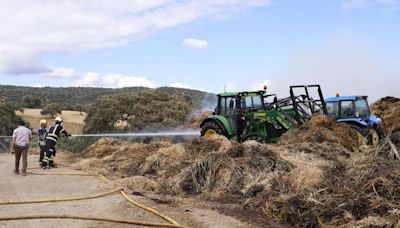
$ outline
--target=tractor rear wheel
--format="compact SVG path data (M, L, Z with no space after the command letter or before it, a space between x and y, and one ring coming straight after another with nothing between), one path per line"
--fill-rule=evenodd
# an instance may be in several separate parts
M212 135L216 135L217 134L227 136L224 134L224 130L220 127L220 125L214 121L208 121L210 122L206 122L202 127L201 132L201 136L208 137Z
M368 130L367 127L360 126L355 124L350 124L350 127L357 131L363 136L368 139L369 135L370 135Z
M353 124L352 123L351 128L352 128L356 130L367 139L368 144L371 145L375 146L379 144L380 137L379 136L378 132L373 128L366 127Z

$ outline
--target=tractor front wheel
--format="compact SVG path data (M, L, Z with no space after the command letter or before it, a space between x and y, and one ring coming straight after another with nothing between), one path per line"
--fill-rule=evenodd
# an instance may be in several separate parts
M208 121L210 122L206 122L202 127L201 132L201 136L207 137L213 135L219 134L220 135L224 135L225 137L224 131L220 126L219 124L214 121Z
M371 128L369 131L368 139L368 143L371 145L376 146L379 144L380 139L381 139L379 134L375 128Z

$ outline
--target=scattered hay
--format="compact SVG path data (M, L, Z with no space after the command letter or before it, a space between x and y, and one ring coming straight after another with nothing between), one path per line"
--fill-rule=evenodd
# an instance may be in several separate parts
M304 143L312 144L331 143L338 144L352 152L358 151L364 140L362 136L356 130L352 129L349 125L342 123L337 123L331 118L327 116L314 116L309 122L297 129L290 130L282 136L282 145L300 145Z
M88 158L90 159L85 159L78 162L73 165L74 168L80 170L84 170L89 171L103 175L109 175L112 173L104 167L103 162L101 159L97 158Z
M391 136L390 135L390 139L398 151L399 149L400 151L400 129L399 131L393 132Z
M110 155L116 151L121 147L122 143L121 141L115 139L109 138L101 138L95 143L86 148L82 153L86 158L90 158L94 157L101 158Z
M388 138L387 138L382 141L381 142L376 151L376 156L381 156L385 157L389 159L399 159L400 161L400 157L399 152L394 143Z
M285 153L281 154L282 158L294 165L294 168L287 175L287 179L291 192L300 192L306 190L311 190L319 187L323 181L325 177L325 170L330 169L334 166L333 162L322 159L314 154L296 153Z
M400 100L399 98L391 97L385 97L376 102L371 105L371 111L383 119L383 124L385 131L385 135L390 136L397 131L400 131Z
M338 124L327 116L316 116L308 123L298 129L291 130L284 135L281 142L275 145L265 145L252 141L241 144L232 142L221 136L194 139L193 141L175 144L168 142L149 144L133 144L109 139L98 142L85 152L85 157L91 157L76 164L76 167L88 168L106 175L114 175L119 178L118 183L125 187L134 191L153 191L164 195L195 196L201 199L219 202L239 207L265 217L272 218L288 226L305 227L400 227L400 163L399 159L400 133L395 127L390 129L390 139L381 142L378 149L365 144L365 138L347 124ZM400 100L384 100L383 105L377 106L381 112L390 117L388 122L400 117L400 111L387 104L400 103ZM390 113L383 106L391 108Z
M213 136L202 138L197 138L192 141L192 142L184 144L186 152L187 151L192 157L193 155L192 159L199 158L197 157L205 156L208 154L221 151L224 151L230 148L232 144L226 137L218 135L213 135Z
M126 189L137 192L154 191L158 188L158 184L155 181L143 176L132 176L134 177L129 177L116 180L114 182L118 185Z

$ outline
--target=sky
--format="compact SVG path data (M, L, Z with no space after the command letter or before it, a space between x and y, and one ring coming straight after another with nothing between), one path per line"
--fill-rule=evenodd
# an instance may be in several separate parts
M400 96L400 0L306 0L302 1L274 0L90 0L83 1L64 0L16 0L12 1L0 1L0 84L42 87L46 86L61 87L75 86L116 88L135 86L155 87L168 86L196 89L216 93L227 91L258 90L267 84L270 92L286 98L289 94L289 86L300 84L321 84L326 97L339 93L343 95L369 95L372 101L387 95Z

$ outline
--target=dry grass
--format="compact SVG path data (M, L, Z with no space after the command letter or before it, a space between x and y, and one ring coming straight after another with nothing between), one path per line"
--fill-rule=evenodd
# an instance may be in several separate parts
M62 110L63 124L64 128L69 132L73 134L77 134L82 133L82 130L84 126L84 120L86 116L86 113L82 113L83 115L80 114L80 112L74 111L70 111L64 110L63 112ZM37 131L39 127L39 123L41 119L46 119L48 122L48 126L50 126L54 123L54 119L49 116L42 116L40 113L41 109L25 109L23 113L19 111L16 112L17 115L23 117L23 119L29 122L34 131Z

